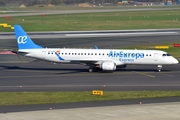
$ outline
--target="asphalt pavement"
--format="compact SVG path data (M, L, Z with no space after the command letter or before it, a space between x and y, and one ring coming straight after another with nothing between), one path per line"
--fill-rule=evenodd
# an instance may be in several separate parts
M87 73L87 66L73 65L55 64L33 60L27 60L27 63L15 63L11 62L20 59L16 56L4 56L0 56L1 61L0 66L0 92L15 91L86 91L90 91L94 89L101 89L105 91L128 90L179 90L180 86L179 77L179 65L163 66L162 72L156 72L156 66L129 66L123 69L119 69L112 73L96 72L98 73ZM73 119L114 119L135 119L142 120L146 118L155 120L160 119L166 120L170 119L179 120L179 98L175 97L170 100L167 98L163 98L160 100L155 99L155 102L162 102L159 104L144 104L147 103L153 103L151 102L145 102L145 100L134 100L128 103L134 105L122 106L127 103L122 101L118 103L114 101L110 101L87 103L69 103L69 105L65 104L63 108L61 105L43 105L21 106L13 106L1 107L2 113L0 118L4 120L11 119L17 120L22 119ZM83 37L68 37L52 38L52 39L33 36L34 42L45 47L60 47L89 48L94 49L94 44L101 48L115 48L119 47L149 44L154 45L170 41L176 43L180 42L179 39L179 31L175 33L167 35L163 34L159 35L149 35L113 36L101 37L99 36L87 38ZM0 48L9 50L12 49L17 49L16 41L13 38L6 40L1 37L0 43ZM28 111L19 114L17 111ZM8 59L12 59L12 61L8 63ZM39 110L34 112L29 112L32 110ZM79 109L77 108L82 105L83 107ZM2 63L2 61L6 61L7 63ZM149 101L153 101L152 99L148 99ZM10 112L17 112L17 113L8 113ZM163 102L169 102L167 103L162 103ZM88 107L90 108L83 108ZM53 110L58 109L60 110Z

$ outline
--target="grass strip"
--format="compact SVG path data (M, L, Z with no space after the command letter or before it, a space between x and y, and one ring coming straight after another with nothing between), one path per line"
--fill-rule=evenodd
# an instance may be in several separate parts
M92 96L91 91L85 91L83 92L1 92L0 95L0 106L19 105L41 104L63 103L76 102L84 102L93 101L112 100L117 100L132 99L147 98L151 98L170 97L175 97L180 96L180 91L104 91L104 95L102 96L93 95Z
M67 5L51 6L47 6L37 5L29 7L21 8L19 6L15 6L8 5L4 6L0 6L0 10L3 11L8 11L6 12L11 11L31 11L46 10L100 10L98 9L102 10L111 9L109 10L116 9L134 9L143 8L147 9L148 7L148 9L159 8L157 9L162 8L166 8L171 9L169 8L177 9L175 8L179 9L179 6L173 6L175 5L171 6L147 6L149 7L145 6L132 6L126 5L128 6L124 5L126 6L104 6L88 7L81 7L74 5L76 6Z
M0 17L1 24L2 23L7 23L11 25L18 24L19 24L27 31L72 31L93 30L116 30L137 29L155 29L176 28L180 28L180 10L167 10L145 11L141 10L143 11L124 11L114 12L94 13L90 13L66 14L48 15L44 16L40 15L30 16L14 16L9 20L3 18L5 17ZM13 31L12 29L0 27L0 32L4 32Z

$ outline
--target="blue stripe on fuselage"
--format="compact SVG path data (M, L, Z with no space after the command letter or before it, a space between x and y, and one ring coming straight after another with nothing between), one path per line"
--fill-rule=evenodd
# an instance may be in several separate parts
M55 53L59 60L64 60L56 51Z

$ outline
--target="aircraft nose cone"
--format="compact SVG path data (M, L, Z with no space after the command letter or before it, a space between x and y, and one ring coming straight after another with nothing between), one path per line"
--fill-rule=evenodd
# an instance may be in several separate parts
M172 61L173 64L178 64L180 62L178 60L174 58Z

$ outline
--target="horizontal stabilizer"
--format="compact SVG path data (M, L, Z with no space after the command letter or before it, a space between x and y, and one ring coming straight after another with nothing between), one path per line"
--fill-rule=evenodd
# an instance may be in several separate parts
M18 51L11 51L12 53L19 54L28 54L28 52Z

